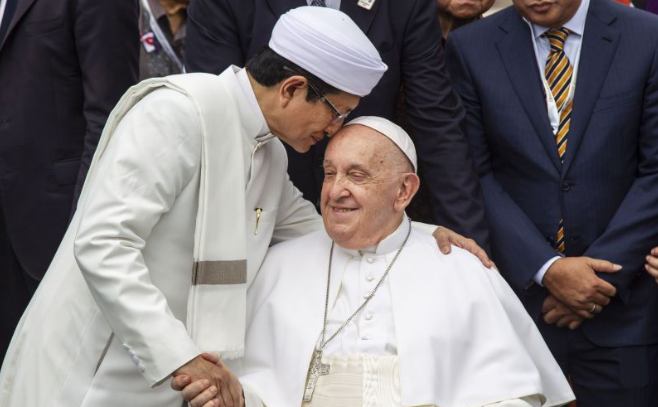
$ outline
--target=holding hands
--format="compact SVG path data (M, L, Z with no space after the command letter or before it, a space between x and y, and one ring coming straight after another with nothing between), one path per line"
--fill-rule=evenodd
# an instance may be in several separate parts
M596 272L616 273L623 267L608 261L584 257L567 257L555 261L547 271L542 281L543 285L547 288L550 293L545 300L542 309L543 318L546 323L568 328L575 329L580 326L585 319L590 319L602 311L605 306L609 304L611 298L616 295L616 288L611 284L597 276Z
M193 407L244 407L244 401L242 387L236 376L224 365L219 357L205 353L196 357L173 373L174 378L171 385L174 390L181 391L184 398Z

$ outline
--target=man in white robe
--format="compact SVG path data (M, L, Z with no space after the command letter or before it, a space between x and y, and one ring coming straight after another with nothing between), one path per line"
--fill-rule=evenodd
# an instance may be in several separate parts
M17 328L0 373L0 407L46 406L180 406L183 398L165 383L175 371L216 384L228 407L242 404L240 385L231 372L199 357L202 351L217 351L225 358L241 356L244 337L244 294L270 243L285 240L321 228L319 216L287 179L283 140L301 152L342 125L342 118L373 88L386 68L368 39L348 17L336 10L302 7L280 18L268 49L252 60L246 69L230 68L218 76L195 74L146 81L130 90L115 109L104 132L73 221L50 268Z
M566 380L525 309L497 271L486 268L468 252L457 248L448 255L441 253L429 236L412 229L404 211L420 184L415 172L416 156L412 141L401 128L381 118L361 117L349 123L331 139L325 155L321 206L325 229L278 245L270 249L256 279L248 290L248 322L245 357L231 365L244 386L247 407L317 407L391 407L406 406L475 407L479 406L514 407L562 406L574 398ZM196 380L181 390L193 407L217 407L216 389ZM173 384L178 389L191 382L186 376L177 376ZM319 350L322 364L314 364Z

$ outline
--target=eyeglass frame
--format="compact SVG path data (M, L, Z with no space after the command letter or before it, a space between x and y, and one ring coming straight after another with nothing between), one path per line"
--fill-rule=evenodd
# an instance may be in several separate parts
M284 65L283 69L296 75L302 76L306 79L309 86L323 103L329 108L331 112L335 117L329 124L332 125L341 121L347 118L351 112L350 110L344 114L341 113L332 102L328 99L324 93L320 91L310 78Z

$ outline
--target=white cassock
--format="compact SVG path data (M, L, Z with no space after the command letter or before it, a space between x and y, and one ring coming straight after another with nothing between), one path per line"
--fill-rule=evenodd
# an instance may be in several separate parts
M183 399L166 384L151 388L169 377L173 371L197 355L200 351L187 333L185 325L187 300L193 261L194 230L198 204L200 165L200 120L193 101L181 93L170 89L158 89L149 94L132 109L119 125L80 203L79 208L50 267L17 328L0 373L0 407L149 406L181 406ZM304 200L288 179L286 153L280 141L270 134L244 70L231 67L220 76L196 76L203 81L219 81L239 102L233 111L215 111L222 120L241 122L247 177L246 194L248 282L253 278L271 242L277 242L321 228L321 220L312 205ZM77 232L79 249L76 266L73 250ZM263 208L257 226L255 208ZM232 174L217 174L217 183Z
M442 254L431 237L413 230L409 241L371 302L324 350L324 362L332 365L329 375L320 377L311 404L302 403L307 371L322 330L331 240L323 230L280 244L270 249L261 269L248 292L248 319L245 358L230 363L247 390L248 407L263 404L269 407L316 406L366 407L429 406L449 407L512 406L560 406L574 399L573 393L533 322L513 292L497 271L484 268L476 257L455 247L449 255ZM361 252L334 248L327 330L327 338L354 312L376 285L406 236L408 225L406 219L397 230L374 248Z

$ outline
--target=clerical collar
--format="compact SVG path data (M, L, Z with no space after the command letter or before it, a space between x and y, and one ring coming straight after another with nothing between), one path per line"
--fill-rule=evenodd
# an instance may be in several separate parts
M264 141L273 137L274 137L270 132L268 125L258 103L257 99L248 77L246 69L242 68L233 67L239 86L243 93L249 105L249 108L258 119L254 121L252 116L247 114L241 110L242 125L248 133L254 135L257 141Z
M352 257L360 257L364 254L368 253L378 255L382 255L393 252L399 249L400 246L405 239L407 234L409 221L405 212L397 229L381 241L376 245L365 249L357 250L346 249L341 247L337 244L338 247Z

